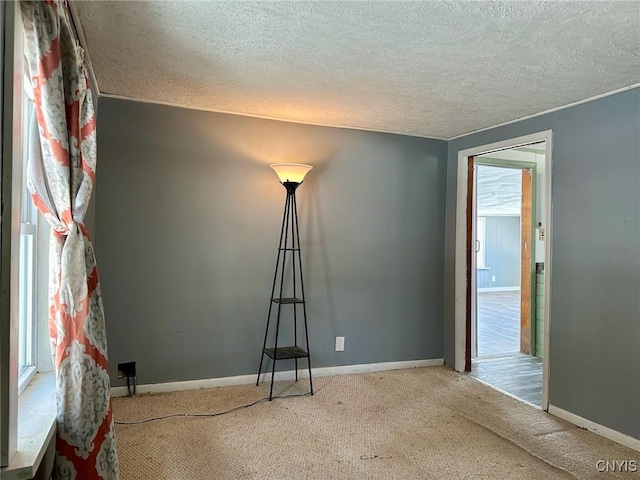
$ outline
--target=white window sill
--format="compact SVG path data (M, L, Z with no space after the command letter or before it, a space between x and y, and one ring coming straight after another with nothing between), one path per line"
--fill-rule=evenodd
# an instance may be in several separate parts
M19 397L18 406L18 426L17 451L9 466L2 468L0 474L3 480L29 479L35 476L45 453L54 436L56 425L56 411L55 378L53 373L37 373Z

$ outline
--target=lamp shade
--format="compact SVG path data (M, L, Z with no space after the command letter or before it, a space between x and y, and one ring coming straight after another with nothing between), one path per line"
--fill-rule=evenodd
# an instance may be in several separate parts
M297 183L301 183L306 175L313 167L310 165L295 163L277 163L269 165L275 172L282 183L288 182Z

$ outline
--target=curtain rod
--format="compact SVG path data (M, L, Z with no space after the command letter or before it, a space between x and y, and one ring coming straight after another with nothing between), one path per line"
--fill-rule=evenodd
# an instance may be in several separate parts
M69 6L68 10L70 14L70 18L78 41L84 52L85 67L87 68L90 78L94 93L94 100L97 100L101 93L98 85L89 52L86 40L82 26L80 22L78 13L73 1L67 0L65 3Z

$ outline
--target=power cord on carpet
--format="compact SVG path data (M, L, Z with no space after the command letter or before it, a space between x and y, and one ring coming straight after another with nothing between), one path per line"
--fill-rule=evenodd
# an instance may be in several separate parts
M175 417L215 417L230 413L239 410L250 407L269 400L267 396L252 403L238 406L222 412L205 414L199 414L177 413L138 421L128 422L113 421L115 425L136 425L143 424ZM273 399L281 399L293 397L306 396L310 395L310 393L306 393L302 394L295 394L283 396L274 396Z

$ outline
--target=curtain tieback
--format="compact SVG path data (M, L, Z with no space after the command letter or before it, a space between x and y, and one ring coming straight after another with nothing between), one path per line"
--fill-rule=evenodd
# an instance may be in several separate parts
M58 238L67 237L69 234L71 229L75 226L80 230L85 237L90 238L89 233L84 223L80 221L74 221L71 225L67 227L62 231L56 229L52 229L53 234Z
M61 242L60 261L60 294L71 315L74 316L84 308L84 303L87 299L88 294L87 277L86 271L85 244L83 238L86 232L86 227L81 223L73 222L66 235L59 235L65 240Z

